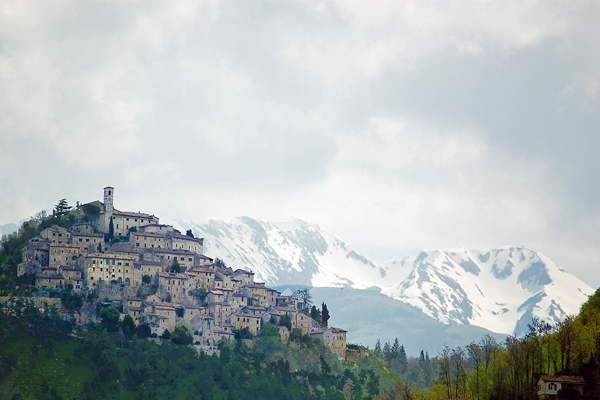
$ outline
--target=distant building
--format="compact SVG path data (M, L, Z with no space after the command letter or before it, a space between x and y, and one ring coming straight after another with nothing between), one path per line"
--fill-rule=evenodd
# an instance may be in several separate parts
M578 391L581 396L583 394L586 383L582 376L568 376L564 375L560 376L545 375L541 375L538 384L538 395L540 399L555 400L558 398L558 392L563 389L573 389Z

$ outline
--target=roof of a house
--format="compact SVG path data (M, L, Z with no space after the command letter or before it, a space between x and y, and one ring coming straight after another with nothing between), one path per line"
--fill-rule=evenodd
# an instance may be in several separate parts
M539 379L548 382L573 383L576 383L585 384L585 381L583 377L579 376L557 375L541 375Z

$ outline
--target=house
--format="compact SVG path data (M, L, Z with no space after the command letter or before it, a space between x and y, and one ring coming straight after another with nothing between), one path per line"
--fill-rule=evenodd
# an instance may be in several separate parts
M576 389L582 396L586 383L582 376L571 376L563 375L559 376L547 375L541 375L538 384L538 395L540 399L555 400L557 399L558 393L561 389Z
M190 324L194 332L201 332L205 335L212 335L213 327L213 322L214 318L209 315L201 313L197 313L190 321Z
M326 346L330 348L332 352L336 354L340 360L346 359L346 335L347 331L339 328L332 327L330 328L324 328L317 330L311 332L311 336L315 336L321 338Z
M164 272L159 272L158 274L159 292L164 296L171 294L172 301L182 301L186 299L186 281L188 280L188 276L185 274L168 273Z
M232 323L235 327L235 329L239 330L247 327L249 331L254 335L258 334L262 325L262 320L261 315L256 315L240 313L234 313L232 316Z
M92 254L82 255L79 259L79 266L84 272L84 276L86 283L90 288L95 288L101 282L108 283L114 281L129 286L133 278L135 257L130 255L118 254L90 253Z
M61 266L76 265L78 258L80 254L80 248L75 244L71 244L60 242L54 242L49 245L49 266L52 267L57 268Z
M183 235L176 231L171 232L166 232L165 237L165 241L167 248L175 250L186 250L195 254L201 255L203 251L203 238L194 238L189 236Z

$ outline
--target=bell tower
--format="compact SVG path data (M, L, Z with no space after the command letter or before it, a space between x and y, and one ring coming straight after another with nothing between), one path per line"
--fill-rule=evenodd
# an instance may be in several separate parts
M113 212L114 208L113 209L113 204L114 188L112 187L105 187L104 190L104 212L106 213Z

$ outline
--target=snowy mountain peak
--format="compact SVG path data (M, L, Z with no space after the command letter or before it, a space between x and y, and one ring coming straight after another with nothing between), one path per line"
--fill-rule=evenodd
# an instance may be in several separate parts
M239 217L226 220L208 219L203 225L177 220L170 222L183 231L191 228L196 236L205 238L205 254L223 259L226 264L234 268L251 269L257 278L270 286L303 285L318 287L351 287L356 289L377 288L390 297L414 306L441 322L452 325L470 324L484 327L492 331L519 335L525 331L532 317L536 316L554 324L570 313L576 313L581 305L593 291L590 287L561 268L547 257L523 246L510 246L480 250L455 249L422 251L415 257L399 257L383 262L377 262L361 255L341 239L316 225L300 220L285 222L269 222L256 220L249 217Z

